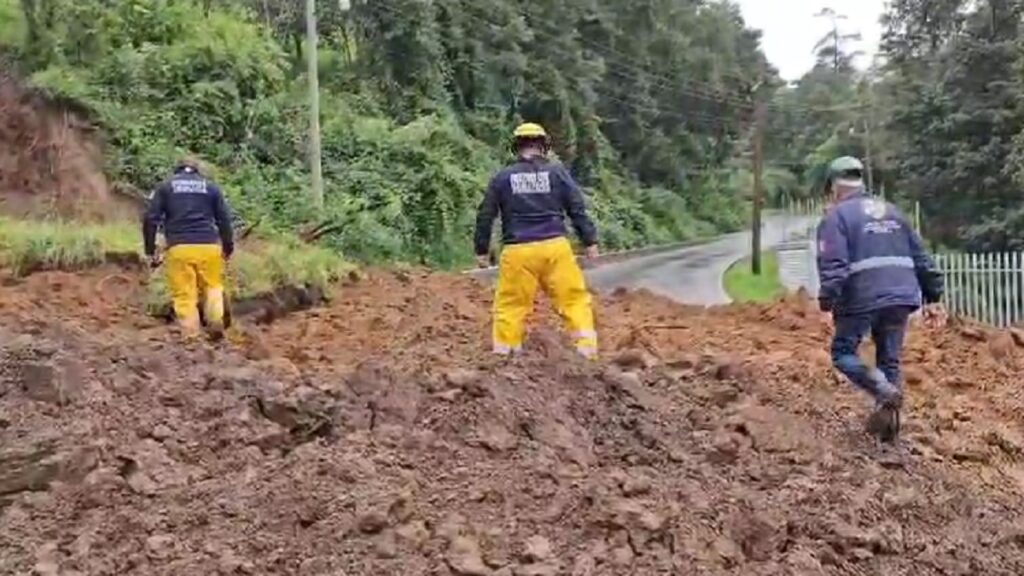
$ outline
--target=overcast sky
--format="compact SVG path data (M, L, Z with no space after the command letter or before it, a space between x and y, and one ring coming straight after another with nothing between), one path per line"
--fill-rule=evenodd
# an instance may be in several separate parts
M827 19L813 17L824 7L831 7L838 13L848 15L848 20L840 23L843 32L861 32L864 38L859 48L870 56L876 52L881 30L878 20L882 14L885 0L733 0L740 5L748 26L763 31L762 44L769 59L780 71L781 76L788 80L797 80L814 65L813 49L816 42L828 32L830 24ZM864 68L870 61L862 57L857 65Z

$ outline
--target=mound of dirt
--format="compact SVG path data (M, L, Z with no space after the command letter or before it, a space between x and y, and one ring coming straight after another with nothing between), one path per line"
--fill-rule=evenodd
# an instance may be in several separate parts
M139 203L113 192L103 172L102 146L95 129L70 110L26 89L10 76L0 73L0 214L19 218L59 216L87 220L105 220L134 217L139 213Z
M103 276L38 275L0 291L0 541L0 573L78 574L527 575L723 574L1020 574L1024 568L1024 491L1018 363L1024 358L1019 338L966 325L912 335L907 439L897 448L879 447L861 431L866 401L833 377L824 348L830 327L809 302L796 298L770 307L685 308L645 293L621 293L601 298L598 309L604 360L591 364L576 358L544 313L523 358L503 363L487 354L489 291L472 281L416 272L379 272L338 292L332 305L248 329L243 341L217 348L177 346L163 327L130 313L140 295L129 277L115 291L96 288Z

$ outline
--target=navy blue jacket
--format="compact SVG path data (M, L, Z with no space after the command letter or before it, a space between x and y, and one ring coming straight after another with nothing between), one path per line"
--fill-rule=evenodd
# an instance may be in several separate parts
M565 236L567 231L564 218L567 213L581 241L586 246L596 245L597 241L596 228L588 216L582 192L565 168L541 158L527 160L521 158L518 162L500 171L490 182L485 197L478 210L475 238L475 250L477 255L489 254L491 233L494 220L501 213L503 242L507 245L540 241Z
M859 194L843 200L829 210L818 228L818 265L822 308L840 315L857 315L892 306L920 307L923 299L926 304L941 301L944 285L942 276L924 249L921 239L896 207L882 200Z
M230 257L234 248L231 217L222 190L191 169L181 168L176 171L172 178L160 185L151 196L144 220L143 231L146 255L155 254L157 230L162 223L168 247L186 244L221 244L225 255Z

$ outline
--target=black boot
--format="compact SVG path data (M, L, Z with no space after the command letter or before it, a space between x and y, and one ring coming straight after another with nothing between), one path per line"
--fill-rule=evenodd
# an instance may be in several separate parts
M880 371L876 370L871 374L876 386L876 406L874 411L868 419L867 426L868 432L877 437L883 442L888 443L894 442L899 435L901 426L901 411L903 399L902 392L899 388L889 383Z

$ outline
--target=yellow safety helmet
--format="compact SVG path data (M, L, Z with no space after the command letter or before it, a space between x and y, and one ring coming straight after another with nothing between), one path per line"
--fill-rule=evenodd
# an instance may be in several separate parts
M523 139L538 138L547 139L547 133L541 125L534 123L524 123L515 128L513 135L515 139Z

